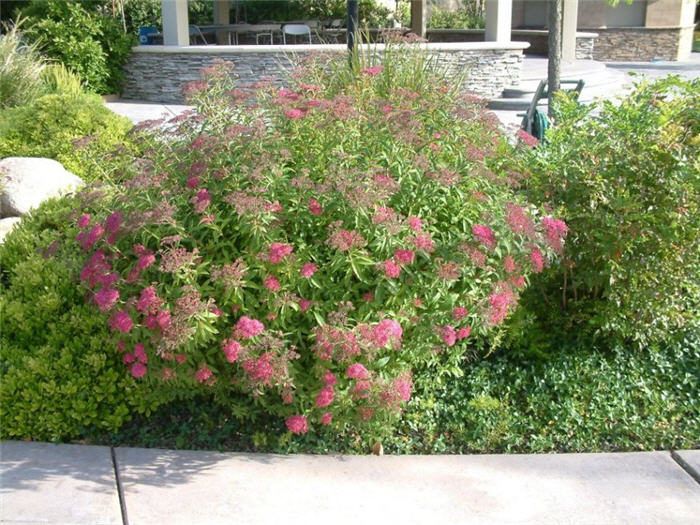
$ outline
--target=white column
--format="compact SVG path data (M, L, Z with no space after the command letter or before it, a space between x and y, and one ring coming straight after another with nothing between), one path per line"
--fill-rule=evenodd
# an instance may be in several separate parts
M215 25L226 25L230 24L230 18L229 14L230 8L229 0L213 0L213 20ZM216 37L218 44L228 44L228 31L217 31Z
M189 30L187 0L161 0L162 8L163 36L164 45L171 46L189 46Z
M411 0L411 31L415 34L421 37L425 37L427 24L426 1L428 0Z
M485 41L509 42L511 38L512 4L512 0L486 0L486 16Z
M562 33L562 61L572 62L576 60L576 36L577 26L578 0L563 0Z

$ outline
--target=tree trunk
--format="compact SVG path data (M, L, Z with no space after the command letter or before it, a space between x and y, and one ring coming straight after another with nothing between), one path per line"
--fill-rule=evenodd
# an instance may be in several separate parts
M554 93L560 89L560 78L562 47L562 0L549 0L548 23L548 113L551 118L553 115L553 106L552 104Z

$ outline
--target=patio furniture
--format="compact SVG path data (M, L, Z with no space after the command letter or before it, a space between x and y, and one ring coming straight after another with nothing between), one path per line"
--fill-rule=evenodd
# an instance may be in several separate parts
M189 25L189 35L191 45L194 41L195 45L199 37L204 45L209 45L209 44L200 28L196 25Z
M295 44L298 37L301 36L308 36L308 43L311 44L312 43L311 34L311 30L309 26L305 24L285 24L282 28L283 44L287 44L286 35L294 36Z

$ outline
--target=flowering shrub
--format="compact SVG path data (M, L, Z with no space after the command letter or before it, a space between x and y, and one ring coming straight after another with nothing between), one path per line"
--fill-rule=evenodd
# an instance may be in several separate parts
M522 176L507 166L512 149L477 99L453 92L438 76L430 76L421 57L390 49L384 66L368 63L340 76L333 73L333 58L318 57L295 74L292 88L282 89L262 83L251 86L234 85L227 63L215 64L186 92L198 109L160 128L158 140L143 136L148 154L134 163L135 172L113 201L93 201L75 214L76 238L86 256L80 279L88 300L103 313L113 335L112 349L121 356L126 371L140 380L211 390L226 398L226 392L248 393L251 404L281 417L290 433L301 434L325 426L367 423L379 427L394 420L419 377L454 372L471 337L485 338L513 310L530 273L544 268L561 248L567 227L521 200L514 191Z
M642 347L653 341L668 341L669 335L700 325L700 290L698 278L700 263L700 166L698 162L700 155L700 82L670 77L651 84L640 85L618 105L607 102L587 107L570 100L561 100L557 126L548 132L547 143L532 150L524 159L533 174L527 183L528 196L536 202L549 205L565 218L574 234L568 238L564 251L564 264L544 273L528 300L550 332L556 323L568 341L575 335L599 336L611 342L632 342ZM547 220L544 224L548 236L557 237L564 229L563 225Z

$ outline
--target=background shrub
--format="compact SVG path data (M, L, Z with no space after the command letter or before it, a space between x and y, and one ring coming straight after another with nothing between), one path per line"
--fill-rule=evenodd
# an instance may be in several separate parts
M35 1L22 11L27 17L26 36L39 44L43 53L49 57L58 60L74 73L78 74L89 90L102 94L119 93L124 76L122 69L128 58L132 46L136 44L135 36L126 33L119 20L90 8L91 3L84 6L80 3L66 0Z
M428 28L433 29L443 28L448 29L476 29L485 27L485 19L484 2L478 2L474 0L463 0L457 9L441 9L434 6L430 8L428 23Z
M700 324L700 283L698 276L700 255L700 81L683 81L675 76L649 84L641 84L628 96L617 103L603 102L590 106L580 105L572 100L560 100L557 125L547 135L546 142L525 157L525 166L533 173L527 182L528 197L541 204L550 204L554 212L564 217L572 232L564 248L564 264L552 268L539 277L523 301L532 313L536 311L543 327L538 333L558 333L560 341L578 338L588 341L594 335L608 341L626 341L641 346Z
M131 147L125 135L133 127L129 119L117 115L105 107L99 96L84 94L54 94L41 97L27 105L4 110L0 116L0 157L13 156L46 157L55 159L62 163L66 169L87 180L109 180L113 170L118 169L118 163L112 165L101 157L121 147ZM61 89L66 91L70 89L69 81Z
M5 239L0 249L0 354L0 436L4 439L21 439L54 440L78 437L89 427L115 431L134 413L147 412L158 404L146 384L136 382L124 373L118 357L106 347L105 340L109 337L108 330L85 301L77 286L80 270L80 250L65 236L65 227L75 204L69 199L48 201L20 223Z

